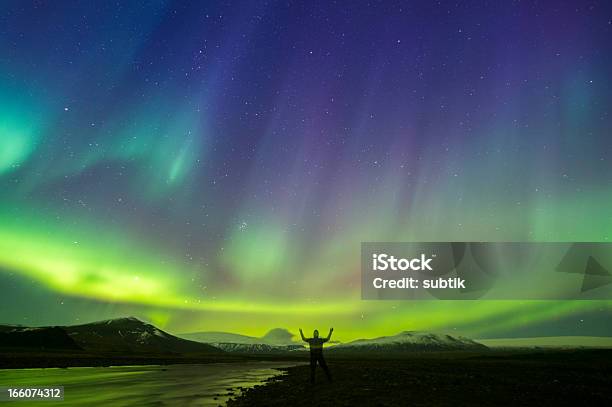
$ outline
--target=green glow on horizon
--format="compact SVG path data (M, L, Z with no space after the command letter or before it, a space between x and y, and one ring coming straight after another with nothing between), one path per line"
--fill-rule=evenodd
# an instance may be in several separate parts
M92 244L91 236L86 237L81 233L72 235L72 240L67 234L62 236L60 230L56 230L52 236L38 233L34 230L10 230L5 226L0 232L0 265L40 281L52 289L63 293L113 301L151 302L160 297L168 303L179 302L176 293L176 284L170 276L164 276L163 270L151 261L140 262L134 260L134 254L116 246L117 242L104 244L108 249L102 252ZM96 240L98 245L105 239Z
M129 258L135 253L116 255L110 250L104 254L86 247L79 242L63 245L47 242L43 239L29 235L0 232L0 265L24 275L32 277L46 284L49 288L66 294L114 302L123 302L154 306L164 306L175 309L221 311L226 312L237 311L255 313L297 314L307 312L314 314L325 313L344 313L350 311L350 303L338 303L334 304L294 302L279 306L274 303L233 300L216 301L195 296L186 286L181 290L172 277L172 266L162 267L154 264L148 255L143 257L149 260L133 262Z
M152 256L153 250L140 248L131 243L129 238L107 232L100 234L93 226L91 230L67 231L56 226L51 239L48 233L37 231L36 225L25 227L21 221L19 227L11 227L11 219L4 217L4 227L0 232L0 265L11 271L37 279L51 289L65 294L112 302L129 303L151 306L163 306L178 310L204 310L226 312L236 311L253 313L294 314L309 313L316 314L352 312L353 307L351 303L339 301L331 304L313 301L292 301L279 307L277 303L264 300L256 302L232 298L231 294L224 300L211 299L197 293L190 287L177 281L173 276L180 266Z

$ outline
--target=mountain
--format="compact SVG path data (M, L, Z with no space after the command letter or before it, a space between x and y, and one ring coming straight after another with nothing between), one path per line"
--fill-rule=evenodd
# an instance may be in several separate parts
M225 343L215 343L214 346L226 352L233 353L260 354L277 354L295 351L296 350L304 350L305 348L301 345L280 345L258 344Z
M292 339L295 335L283 328L276 328L269 331L262 337L256 337L224 332L201 332L189 333L178 335L182 338L209 344L230 353L262 354L281 353L304 349L303 345L292 341Z
M209 345L176 337L161 330L152 325L132 317L113 319L80 325L63 327L69 335L78 344L86 350L91 350L109 352L169 353L221 353L219 349Z
M81 325L67 326L43 327L36 328L17 326L0 326L0 347L20 347L46 349L62 349L83 350L96 353L135 354L217 354L224 353L219 349L207 344L186 340L169 334L151 325L132 317L101 321Z
M23 348L43 350L81 350L82 348L69 336L65 330L59 327L45 327L35 328L16 326L0 326L0 348L4 347L11 348Z
M279 328L275 328L266 333L261 339L265 342L264 343L275 345L291 345L296 343L293 340L294 334L285 329Z
M483 350L488 348L477 342L467 338L447 335L409 331L405 331L393 336L387 336L370 339L361 339L328 348L328 351L336 353L342 352L377 353L375 352L394 353L417 351L467 350Z
M275 346L280 346L297 345L292 339L295 335L283 328L276 328L271 330L261 337L257 337L224 332L209 331L180 334L179 337L186 339L204 343L217 344L223 343L244 344L263 344Z
M248 344L252 344L263 343L261 338L225 332L209 331L211 332L198 332L182 334L179 334L178 337L189 340L205 343L225 343Z

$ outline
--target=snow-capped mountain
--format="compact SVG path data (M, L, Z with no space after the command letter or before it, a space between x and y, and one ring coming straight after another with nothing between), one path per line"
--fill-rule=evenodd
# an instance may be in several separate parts
M346 343L337 345L329 348L330 352L384 352L427 351L450 350L483 350L487 347L466 337L410 331L405 331L396 335L380 337L371 339L361 339Z
M225 332L210 331L181 334L177 336L186 339L206 343L217 344L222 343L245 344L263 344L279 346L292 345L297 344L292 339L296 336L284 328L277 328L269 330L263 337L257 337L238 334Z
M218 349L208 345L176 337L134 317L107 320L80 325L64 327L69 336L78 344L85 349L93 349L97 351L120 352L183 353L220 353Z

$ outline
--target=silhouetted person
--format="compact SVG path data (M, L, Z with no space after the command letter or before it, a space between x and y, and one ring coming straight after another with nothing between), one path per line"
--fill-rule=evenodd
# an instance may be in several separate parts
M315 373L317 361L321 367L324 371L330 383L332 380L328 367L322 353L323 349L323 343L324 343L330 340L334 328L330 328L329 335L325 338L320 338L318 330L315 329L313 333L313 338L306 338L303 333L302 328L299 329L302 340L309 343L310 351L310 367L311 375L310 377L311 383L315 383Z

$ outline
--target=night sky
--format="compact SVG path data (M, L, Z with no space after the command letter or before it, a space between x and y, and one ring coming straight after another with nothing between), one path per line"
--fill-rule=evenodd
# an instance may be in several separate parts
M453 332L475 337L542 335L612 335L612 301L430 301L362 301L360 297L360 241L611 241L612 232L612 3L604 1L403 2L385 1L227 2L3 1L0 12L0 323L69 324L134 314L172 332L223 330L259 335L274 327L335 329L338 339L391 334L408 329Z

